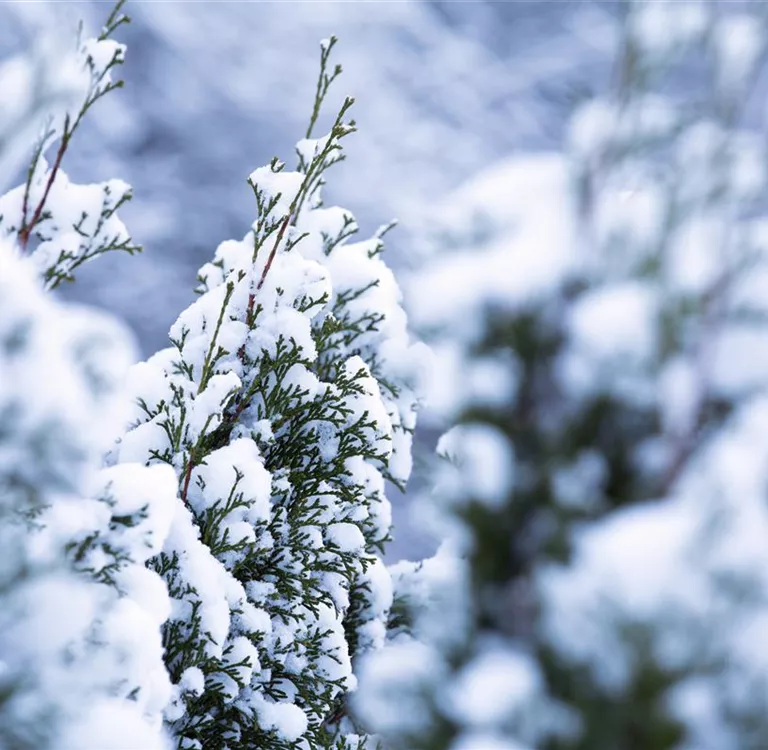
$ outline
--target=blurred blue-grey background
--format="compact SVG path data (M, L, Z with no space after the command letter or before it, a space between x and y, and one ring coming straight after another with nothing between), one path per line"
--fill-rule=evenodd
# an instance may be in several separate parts
M165 345L168 327L191 299L196 272L223 239L244 236L255 214L247 174L276 155L291 164L294 142L304 135L317 75L320 40L333 34L340 37L335 59L345 67L325 115L348 93L356 97L354 115L360 131L347 141L347 161L334 168L325 199L353 210L364 234L396 217L401 227L389 235L388 261L401 274L438 250L433 210L467 179L516 153L557 147L571 106L608 76L618 3L539 0L348 1L324 2L313 0L166 2L132 0L125 7L133 22L115 35L128 44L124 90L101 101L77 139L64 167L74 180L88 182L119 177L134 185L134 200L121 214L136 240L145 246L143 255L105 257L83 270L64 294L113 311L133 329L145 355ZM70 33L81 18L90 32L100 28L113 3L77 0L45 7L28 2L0 3L0 57L33 40L35 15L54 12L61 34ZM426 543L403 515L403 501L393 496L397 529L389 557L420 556Z

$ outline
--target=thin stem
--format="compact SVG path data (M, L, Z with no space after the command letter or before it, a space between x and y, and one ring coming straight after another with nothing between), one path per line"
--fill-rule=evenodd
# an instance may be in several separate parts
M322 104L331 84L342 71L341 65L336 65L333 74L329 76L326 72L327 63L333 48L337 41L336 36L331 36L326 45L321 45L321 61L312 113L305 136L308 140L310 138L320 112Z
M44 192L34 211L31 221L27 223L26 218L28 206L28 190L25 194L25 199L23 209L23 218L22 227L19 231L18 236L19 243L23 251L27 249L28 244L31 233L40 220L51 189L57 175L70 140L71 134L69 130L69 115L67 114L65 119L64 130L54 164L49 176Z
M275 241L266 262L260 278L257 284L255 291L249 294L248 303L246 313L246 321L249 325L253 315L256 293L261 290L276 255L280 243L283 238L291 219L291 214L287 213L282 222ZM245 344L242 344L237 354L242 362L244 360L245 352Z
M185 505L188 505L187 496L188 498L188 491L192 472L195 465L194 454L194 449L190 453L184 477L183 485L181 493L181 498Z

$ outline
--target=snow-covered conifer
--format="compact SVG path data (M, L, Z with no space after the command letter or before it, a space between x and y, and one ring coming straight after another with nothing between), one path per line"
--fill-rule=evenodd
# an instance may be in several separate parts
M71 59L17 59L3 62L5 94L16 98L0 118L0 164L12 169L32 124L39 123L42 106L53 106L34 149L26 183L0 197L0 534L3 552L0 568L0 748L75 748L89 750L167 747L161 712L171 696L171 686L163 664L160 626L169 613L169 601L163 580L144 566L147 559L158 552L167 533L176 493L174 473L167 468L130 465L102 469L104 452L113 441L127 404L122 381L134 354L130 339L120 325L94 312L55 301L43 290L68 277L85 260L109 249L128 249L127 233L113 212L129 193L122 182L80 187L69 183L60 166L70 140L92 103L117 85L109 80L110 72L122 59L123 48L108 37L123 21L118 4L98 39L79 40ZM44 154L55 147L55 162L49 169Z
M390 532L390 506L385 493L385 479L402 485L408 477L422 355L409 336L396 282L381 258L383 228L367 241L350 241L358 227L348 210L322 205L321 190L327 169L342 158L342 140L356 128L346 117L353 101L347 97L326 135L312 137L328 90L342 68L328 65L335 38L321 44L321 68L312 116L304 138L297 145L297 167L292 171L277 159L249 174L257 218L243 240L222 242L211 262L200 268L197 300L180 315L170 332L171 346L135 367L132 378L136 409L110 460L118 468L128 461L174 468L179 496L168 536L160 553L149 564L166 579L173 609L164 629L167 667L177 693L165 715L180 748L347 748L363 748L367 742L346 716L346 696L356 683L352 663L359 655L383 644L392 595L390 578L379 554Z
M471 202L491 220L483 246L448 258L419 278L419 289L430 288L431 300L414 299L418 320L431 327L445 326L460 340L441 345L441 377L457 388L451 405L458 423L438 448L460 468L436 494L434 511L454 540L432 561L397 566L393 644L364 661L355 704L358 714L380 732L387 748L417 750L761 749L768 740L768 664L763 656L768 609L768 455L766 433L768 236L766 232L764 133L755 133L745 104L764 49L765 30L758 9L702 3L628 3L613 92L580 105L572 122L568 157L533 156L510 162L471 184L448 210L465 216Z

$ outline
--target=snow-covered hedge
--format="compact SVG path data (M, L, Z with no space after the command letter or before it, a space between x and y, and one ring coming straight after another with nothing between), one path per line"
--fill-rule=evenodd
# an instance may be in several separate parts
M755 6L649 2L628 4L613 90L576 108L565 154L526 156L498 166L468 186L445 211L454 227L484 227L479 241L452 255L446 252L415 283L432 296L414 295L416 319L425 329L444 332L436 347L441 383L436 395L446 413L459 423L438 445L455 466L435 492L430 511L451 539L433 560L396 566L393 643L364 662L355 707L394 750L614 750L618 748L756 750L768 743L768 667L764 638L768 621L768 411L768 255L765 132L757 132L748 94L765 48L764 18Z

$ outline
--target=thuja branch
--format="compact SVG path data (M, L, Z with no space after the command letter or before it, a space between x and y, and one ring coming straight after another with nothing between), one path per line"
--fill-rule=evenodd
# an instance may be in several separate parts
M249 294L245 315L245 321L250 330L255 324L255 308L257 295L263 287L272 266L290 226L295 226L306 198L316 190L326 169L344 157L335 153L341 151L340 140L356 130L354 121L345 122L344 117L354 102L353 97L346 97L337 114L327 138L316 143L322 143L322 148L314 153L306 166L300 153L299 171L306 169L300 186L287 211L280 221L275 238L257 283ZM312 116L305 137L310 137L329 87L341 72L341 67L337 65L331 74L327 73L328 59L337 38L332 37L321 45L321 64ZM253 389L246 389L234 399L225 415L220 429L231 430L244 410L249 406L253 393ZM257 185L252 185L256 190L260 213L267 216L279 197L275 197L262 206ZM246 365L246 346L245 341L238 350L238 357L242 364ZM188 465L182 494L185 499L192 468ZM276 158L272 164L273 172L277 163Z
M127 0L118 0L107 19L98 40L102 41L108 38L120 25L130 23L130 19L127 15L119 13Z
M246 322L251 326L256 295L262 288L288 227L295 224L302 207L305 197L313 191L319 178L330 165L341 158L332 161L328 158L333 152L340 150L339 140L356 130L354 120L344 124L343 118L354 102L354 98L346 97L337 115L329 135L320 154L316 153L307 167L304 179L286 214L281 221L276 238L255 289L249 296L246 314ZM336 36L332 36L321 44L320 70L317 82L313 110L306 133L306 139L310 137L325 98L332 83L342 72L341 65L336 65L332 73L327 72L328 62L333 48L337 41ZM241 361L244 357L244 347L240 347L239 354ZM304 166L302 157L299 169Z

